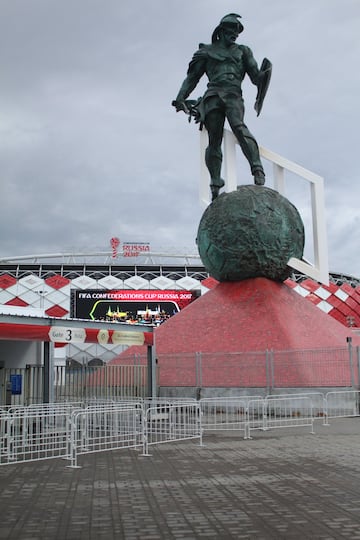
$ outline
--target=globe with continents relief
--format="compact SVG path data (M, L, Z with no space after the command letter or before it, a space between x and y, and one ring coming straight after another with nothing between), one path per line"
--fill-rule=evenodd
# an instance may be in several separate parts
M220 194L206 209L200 221L196 239L201 259L208 273L219 281L237 281L257 277L263 277L282 282L292 273L288 263L291 257L302 259L305 239L303 222L295 206L287 199L276 191L265 186L243 185L233 192Z

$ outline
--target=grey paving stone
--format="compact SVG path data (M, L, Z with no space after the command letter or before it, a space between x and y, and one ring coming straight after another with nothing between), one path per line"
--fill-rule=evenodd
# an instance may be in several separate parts
M82 469L66 469L66 462L60 459L4 466L0 467L0 539L18 540L119 540L162 540L227 539L286 540L299 539L336 540L344 538L360 539L360 418L333 420L329 427L316 423L316 435L311 435L305 428L283 429L255 433L252 440L243 440L241 434L224 432L205 435L203 448L195 440L152 446L150 457L144 457L138 452L130 449L82 456L79 460Z

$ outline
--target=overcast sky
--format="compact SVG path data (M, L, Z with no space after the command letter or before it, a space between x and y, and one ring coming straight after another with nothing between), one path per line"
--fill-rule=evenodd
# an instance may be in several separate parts
M200 161L198 127L188 123L185 114L175 112L171 105L186 74L188 64L199 42L210 42L212 33L222 16L230 12L240 13L245 28L237 42L250 46L259 64L265 56L273 62L273 77L261 115L257 118L253 106L257 90L250 82L244 84L245 120L259 144L324 177L330 270L360 276L360 183L359 179L360 73L360 0L242 0L185 0L179 3L172 0L0 0L0 134L1 222L0 257L72 250L108 250L111 236L117 236L122 241L149 241L153 247L174 247L196 251L195 236L204 207L200 205L198 194ZM247 164L241 154L239 184L252 183ZM306 222L310 203L305 198L294 201ZM200 85L191 97L201 96L204 86ZM310 231L306 245L312 244Z

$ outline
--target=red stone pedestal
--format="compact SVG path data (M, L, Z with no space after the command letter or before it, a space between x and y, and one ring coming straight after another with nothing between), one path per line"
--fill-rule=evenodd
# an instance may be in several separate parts
M247 280L236 282L222 282L172 317L155 331L156 349L159 360L161 386L175 386L192 385L192 377L195 353L217 353L211 360L213 377L203 382L204 386L236 386L234 378L236 370L226 374L221 365L229 360L229 353L305 350L347 348L347 337L351 335L351 330L340 323L300 296L284 284L264 278L252 278ZM246 381L251 381L251 386L264 386L266 382L265 364L263 354L258 368L255 361L253 367L249 367L249 358L246 359L239 381L242 386L247 386ZM298 366L291 364L289 374L291 385L298 386L297 375L303 379ZM133 347L120 356L128 356L132 352L144 352L139 348ZM348 359L344 355L344 368L349 371ZM241 355L235 355L234 362L239 362ZM189 379L184 375L185 371L189 371Z

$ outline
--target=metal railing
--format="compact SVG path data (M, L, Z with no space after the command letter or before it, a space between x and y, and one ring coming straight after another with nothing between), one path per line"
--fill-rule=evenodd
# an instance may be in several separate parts
M314 424L315 420L321 420L324 425L329 425L329 418L342 418L360 416L360 390L344 390L342 391L331 391L326 393L316 392L268 395L263 398L258 396L243 396L228 398L217 398L200 400L202 415L202 427L204 431L223 430L237 430L244 431L244 439L251 438L251 430L265 430L288 427L310 427L310 432L314 433Z
M281 398L286 398L291 399L294 395L297 399L298 405L302 405L301 402L301 397L304 397L304 406L308 401L309 398L311 401L314 418L322 418L325 422L326 414L326 408L325 397L324 393L320 392L303 392L299 393L297 392L295 393L285 393L269 395L265 398L267 402L271 402L271 400Z
M267 394L276 392L283 388L349 388L356 389L360 387L359 367L360 363L360 347L356 347L350 352L349 348L294 351L274 351L235 353L191 353L158 355L157 383L160 388L182 387L205 388L254 388L257 394L261 388ZM131 397L145 398L148 392L148 369L145 357L139 356L135 365L134 358L124 357L121 365L109 365L94 367L82 366L77 369L63 366L54 368L51 401L86 401L93 399L117 400ZM39 365L32 365L25 368L8 368L0 369L0 406L11 405L28 405L43 402L43 367ZM18 395L8 391L12 376L21 378L21 390Z
M245 426L244 439L251 439L251 431L256 430L260 430L265 431L266 409L266 401L263 399L254 399L249 401L247 411L247 420Z
M200 408L197 401L190 399L174 400L167 398L156 400L129 399L117 401L94 400L89 403L55 403L23 407L19 406L0 410L0 465L55 458L66 458L72 467L78 467L78 456L89 453L133 447L143 447L143 455L148 455L148 445L192 438L201 438Z
M78 369L71 369L66 366L56 366L53 372L52 401L60 402L69 401L87 401L92 399L117 400L130 397L143 398L147 393L147 365L106 365L94 367L83 366ZM7 368L0 370L0 405L25 406L32 404L43 403L43 366L35 365L24 368ZM15 375L21 378L21 392L17 395L6 390L11 383L11 378Z
M204 398L199 401L186 398L132 399L116 400L92 400L88 402L56 403L0 408L0 465L56 458L67 458L70 467L78 467L78 456L90 453L126 448L142 448L142 455L147 456L151 445L197 438L202 446L203 434L212 431L242 431L245 439L249 439L255 430L267 431L271 429L309 427L314 434L314 420L322 420L326 426L331 418L360 416L360 390L322 392L260 396L242 396L227 398Z
M200 399L200 403L202 428L204 431L211 430L243 430L245 431L248 420L248 412L249 402L257 399L262 400L261 396L238 396L240 397L218 398L204 398Z
M201 446L202 442L201 413L199 402L182 400L168 403L160 402L151 406L145 411L143 419L143 456L149 455L149 445L182 440L199 438Z
M349 417L360 416L360 390L348 390L346 391L331 391L326 393L324 398L325 404L325 413L326 423L328 423L329 418L334 418Z
M67 454L70 461L70 467L77 468L78 464L77 459L79 455L124 448L139 447L142 443L142 415L143 411L141 403L133 403L126 402L122 403L113 403L109 406L104 404L73 412L70 419L70 424L71 428Z
M313 407L311 397L303 395L300 396L295 395L286 397L280 396L276 397L272 396L272 399L264 399L263 416L263 430L288 427L311 426L311 433L314 433L313 426L314 422ZM248 433L250 437L251 427Z
M308 394L274 395L263 398L259 396L243 396L228 398L205 398L200 400L200 405L202 417L201 419L203 431L226 430L243 431L245 440L251 438L251 430L265 430L283 427L289 427L310 426L313 434L314 414L313 399L319 410L324 411L324 396L319 393Z
M177 387L218 388L265 388L267 393L284 388L315 388L342 387L347 388L360 387L360 347L340 347L340 348L278 351L269 350L263 351L205 353L201 352L177 354L168 354L158 353L159 386L164 388ZM133 358L123 353L119 361L130 364ZM145 355L138 355L137 362L146 363Z
M70 404L49 404L42 407L17 407L3 413L0 418L0 464L5 464L48 459L67 456L67 447L70 434L69 429L69 418L74 407Z

